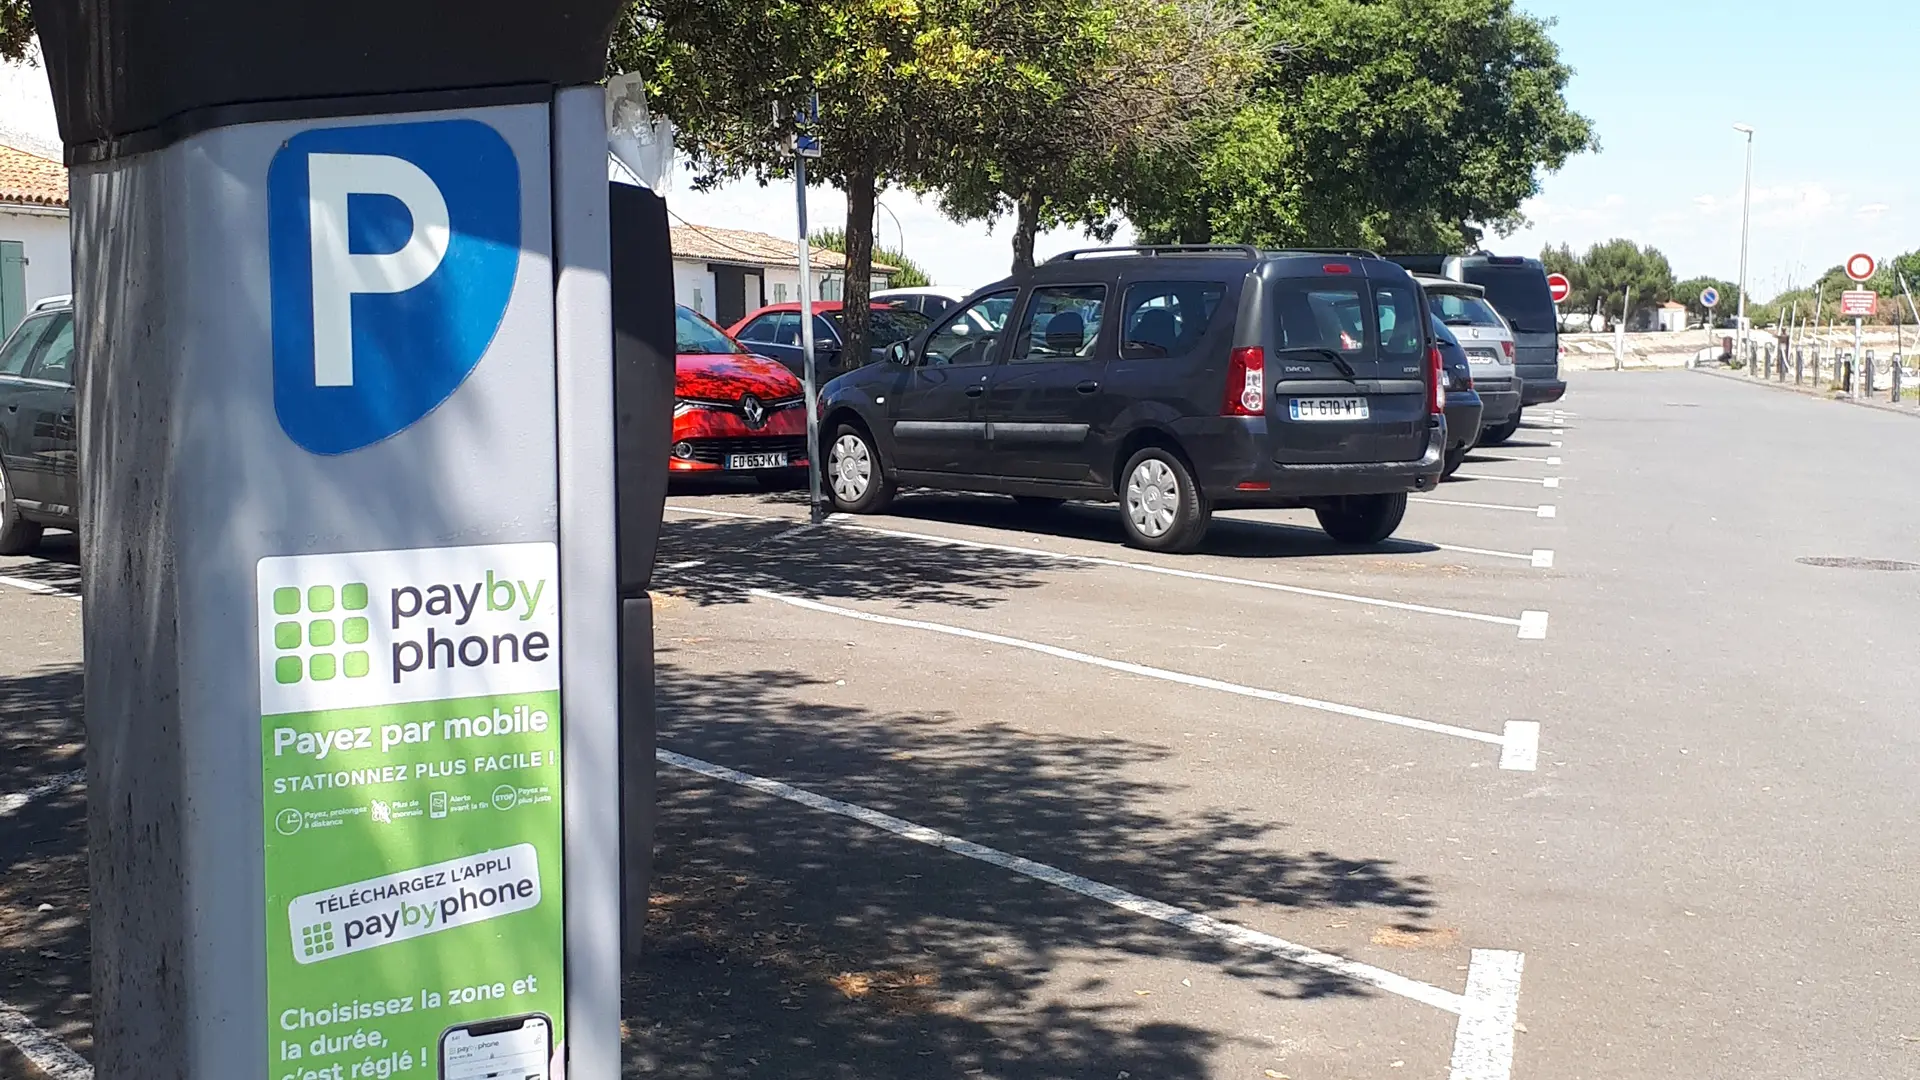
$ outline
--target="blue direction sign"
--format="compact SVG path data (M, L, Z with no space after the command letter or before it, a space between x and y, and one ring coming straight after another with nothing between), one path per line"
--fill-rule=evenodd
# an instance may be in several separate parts
M1720 298L1718 291L1712 287L1706 287L1700 295L1700 301L1703 306L1708 308L1712 308L1716 307Z

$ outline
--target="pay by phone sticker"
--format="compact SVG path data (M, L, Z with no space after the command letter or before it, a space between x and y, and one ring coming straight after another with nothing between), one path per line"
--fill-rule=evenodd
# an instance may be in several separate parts
M542 902L537 851L531 844L520 844L297 896L287 906L294 960L301 964L312 964L536 908Z

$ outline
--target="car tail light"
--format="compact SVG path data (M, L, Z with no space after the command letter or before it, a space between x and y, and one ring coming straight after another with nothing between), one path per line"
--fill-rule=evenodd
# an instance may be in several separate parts
M1511 362L1515 355L1515 348L1514 344L1510 339L1501 343L1504 354L1507 360Z
M1338 263L1323 264L1323 272L1333 274L1352 274L1352 267L1346 264Z
M1442 355L1437 345L1429 349L1428 362L1428 373L1431 381L1432 395L1430 402L1430 412L1434 415L1444 415L1446 392Z
M1222 414L1228 416L1263 416L1265 412L1264 371L1264 350L1260 346L1234 348L1230 355Z

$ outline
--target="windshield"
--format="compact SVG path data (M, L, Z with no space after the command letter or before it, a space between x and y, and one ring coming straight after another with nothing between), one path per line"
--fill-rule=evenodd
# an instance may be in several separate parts
M684 306L677 306L676 311L676 352L681 355L720 355L742 353L746 351L735 344L722 330L699 314Z
M1472 326L1496 328L1504 328L1505 324L1492 306L1479 296L1466 294L1435 292L1429 289L1429 306L1433 314L1447 326Z
M1515 331L1529 333L1554 333L1556 329L1556 313L1544 272L1532 265L1505 266L1482 265L1467 267L1466 275L1470 283L1483 286L1493 307L1505 317Z

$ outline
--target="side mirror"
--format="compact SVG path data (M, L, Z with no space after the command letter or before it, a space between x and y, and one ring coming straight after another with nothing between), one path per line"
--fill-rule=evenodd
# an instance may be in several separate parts
M887 349L886 358L889 363L904 366L911 366L912 360L909 343L904 340L893 342Z

